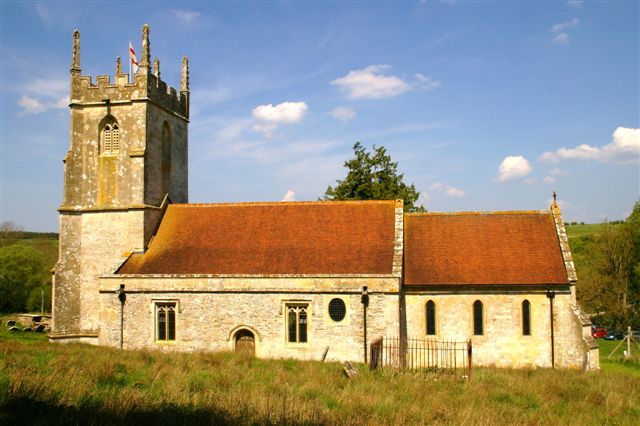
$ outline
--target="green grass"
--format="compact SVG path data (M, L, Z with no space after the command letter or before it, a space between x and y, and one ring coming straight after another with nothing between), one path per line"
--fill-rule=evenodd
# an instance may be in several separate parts
M3 330L0 334L0 424L42 423L47 424L123 423L200 424L400 424L635 424L640 414L640 377L605 366L601 372L540 369L518 370L475 368L471 380L423 372L371 371L363 365L356 365L360 373L353 379L346 378L340 364L283 360L267 360L244 357L233 353L199 353L187 354L140 351L121 352L116 349L75 344L50 344L45 341L21 340Z
M632 342L631 351L632 358L626 360L623 353L627 348L626 342L619 346L622 341L616 340L611 340L597 339L600 349L600 360L601 368L608 372L616 372L635 376L640 378L640 343L636 343ZM609 356L617 346L618 348L609 359Z

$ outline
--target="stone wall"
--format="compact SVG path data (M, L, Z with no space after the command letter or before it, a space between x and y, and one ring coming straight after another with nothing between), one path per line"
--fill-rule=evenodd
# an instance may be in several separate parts
M368 341L381 335L397 335L398 319L398 278L340 278L310 277L289 278L247 277L227 278L207 277L157 277L137 278L103 277L101 281L100 302L100 319L101 325L99 343L103 345L118 346L120 337L120 304L115 293L119 283L124 281L127 297L124 312L124 348L155 348L163 350L191 351L198 350L233 350L235 334L238 330L247 329L255 334L256 356L277 358L319 359L328 346L327 360L364 361L364 313L361 298L362 286L368 286L370 298L367 314L367 327ZM308 343L288 343L286 336L286 303L303 303L309 306ZM155 340L155 302L174 301L178 307L176 318L176 340L172 342L160 342ZM328 303L337 296L346 303L346 318L339 322L332 321L328 313Z
M413 292L406 295L407 325L409 337L426 337L426 302L432 299L436 305L436 339L464 341L471 338L473 345L473 365L505 367L551 367L551 337L549 300L546 296L546 291L519 289L505 289L493 292L471 291L465 290L455 290L448 293L417 294ZM582 326L574 314L571 291L567 285L557 289L554 304L555 365L559 367L582 368L588 351L585 346L582 331ZM484 308L484 335L476 337L473 333L473 303L480 299ZM530 315L531 335L524 337L522 329L522 303L526 298L531 304Z
M56 275L54 291L53 337L73 334L92 335L96 337L99 326L99 296L98 291L99 281L98 277L108 271L114 271L126 258L132 248L144 246L144 220L145 212L140 210L92 213L61 213L60 218L60 259L56 267Z

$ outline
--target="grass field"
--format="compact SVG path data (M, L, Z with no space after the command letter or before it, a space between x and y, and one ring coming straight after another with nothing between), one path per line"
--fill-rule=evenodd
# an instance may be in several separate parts
M352 380L343 375L341 364L248 358L231 353L206 353L182 354L145 351L127 351L122 353L115 349L75 344L49 344L43 335L12 335L0 326L0 424L140 423L183 424L459 424L636 424L640 416L640 366L638 362L626 363L615 360L604 363L602 372L584 373L578 371L541 369L521 370L476 368L470 381L445 374L422 372L369 371L364 365L358 365L359 374Z

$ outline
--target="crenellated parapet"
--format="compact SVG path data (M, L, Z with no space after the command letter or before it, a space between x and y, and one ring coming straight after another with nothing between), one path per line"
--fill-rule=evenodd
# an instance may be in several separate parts
M122 72L122 66L119 56L116 61L116 70L114 80L108 75L101 75L94 77L81 74L80 59L80 35L78 30L74 31L73 51L71 69L71 85L70 102L71 106L104 104L108 100L110 104L149 101L188 120L189 112L188 63L185 56L181 65L182 78L179 91L160 79L159 61L155 59L153 70L151 72L150 57L149 29L146 24L143 28L143 52L138 73L133 74L131 79L129 74Z

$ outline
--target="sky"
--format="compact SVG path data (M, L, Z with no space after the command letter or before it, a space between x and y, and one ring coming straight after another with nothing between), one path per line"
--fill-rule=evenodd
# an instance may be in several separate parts
M544 1L286 2L0 2L0 109L0 218L32 231L56 231L63 183L62 161L69 146L68 90L73 29L80 29L82 75L114 75L117 55L127 70L128 41L141 53L141 27L149 24L151 56L160 59L162 80L179 88L181 56L189 56L191 100L189 132L189 202L317 200L329 186L347 175L343 163L352 157L354 142L386 147L408 184L412 182L421 193L419 203L430 211L542 210L549 207L555 189L565 221L593 223L626 218L640 196L640 1Z

